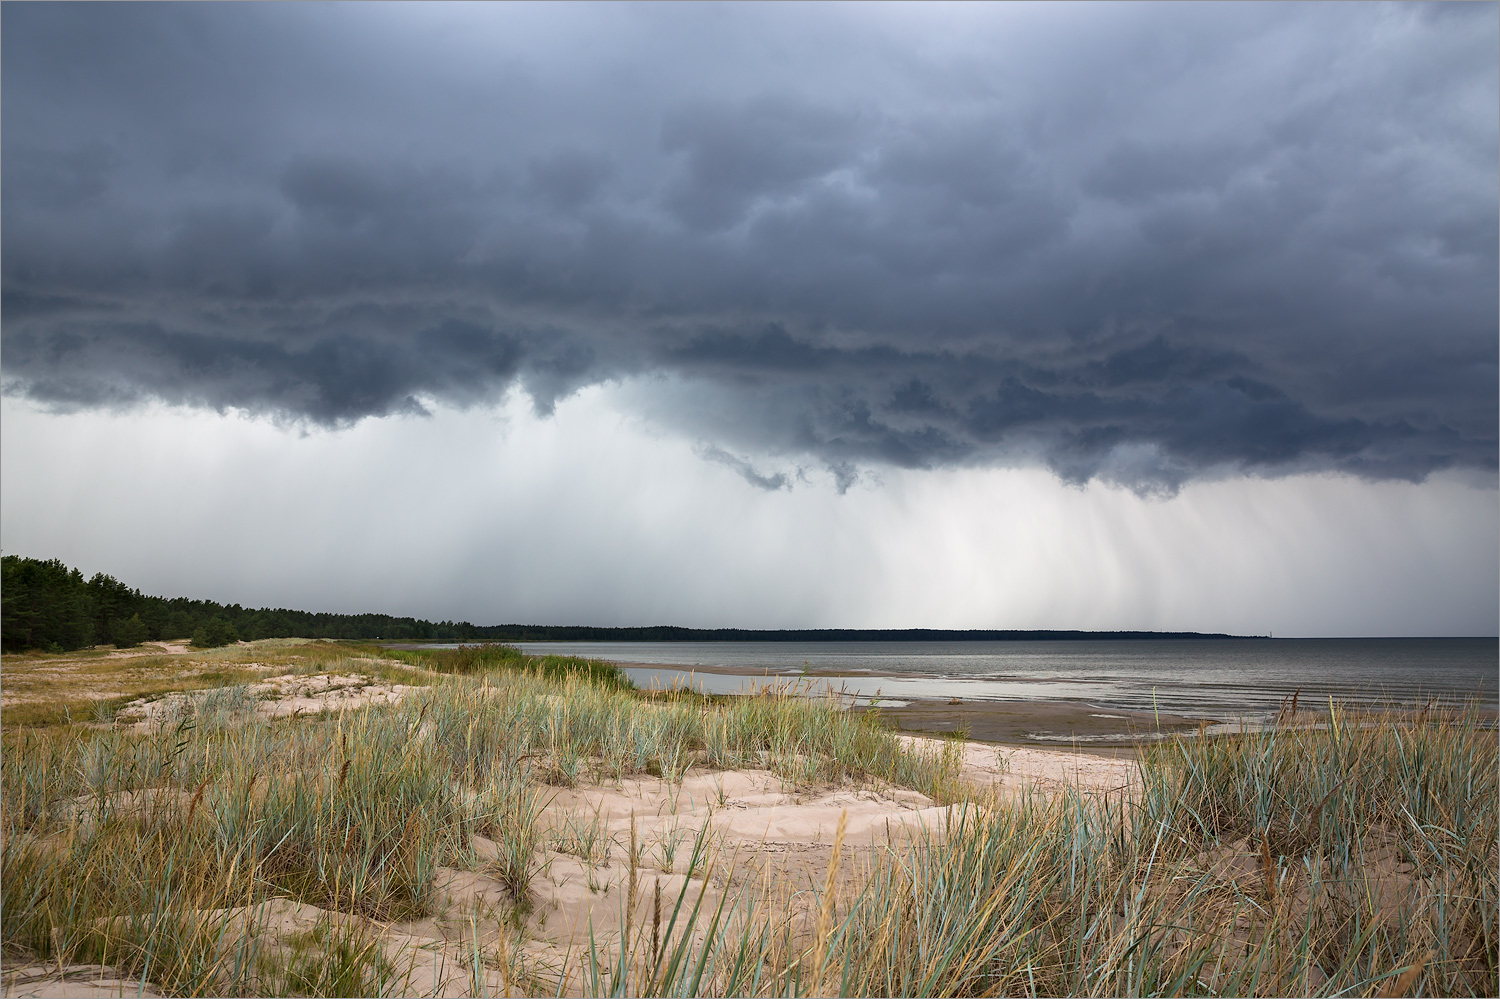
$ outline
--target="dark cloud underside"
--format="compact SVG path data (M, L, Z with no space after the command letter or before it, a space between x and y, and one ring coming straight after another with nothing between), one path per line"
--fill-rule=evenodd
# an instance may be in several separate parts
M663 374L656 411L706 441L699 453L772 490L791 484L735 453L811 456L848 483L858 466L1040 461L1073 482L1097 476L1152 490L1230 468L1266 474L1315 468L1413 480L1444 467L1497 466L1497 6L999 8L943 12L904 8L510 8L6 5L3 11L3 361L7 390L64 407L114 406L152 398L340 425L367 417L486 402L520 382L543 410L584 384Z

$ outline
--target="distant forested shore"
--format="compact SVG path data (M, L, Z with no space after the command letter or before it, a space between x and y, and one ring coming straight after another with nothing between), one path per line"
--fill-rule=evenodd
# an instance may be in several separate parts
M276 608L251 608L199 599L150 596L102 572L89 578L60 561L6 555L0 561L0 648L8 652L31 650L69 651L101 644L132 646L144 641L188 639L201 646L221 645L233 640L290 637L379 640L399 642L466 641L841 641L1110 640L1232 637L1188 632L905 629L701 629L667 626L625 627L556 626L511 624L480 626L468 622L434 621L381 614L335 614Z
M725 628L701 629L671 626L613 627L574 626L541 626L508 624L477 628L483 638L509 642L570 641L666 642L674 641L837 642L923 641L1129 640L1136 639L1230 639L1238 636L1192 632L954 629L782 629L765 630Z

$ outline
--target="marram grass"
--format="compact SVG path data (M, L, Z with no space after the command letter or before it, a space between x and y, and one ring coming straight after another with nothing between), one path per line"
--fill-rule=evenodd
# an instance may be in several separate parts
M710 903L685 887L677 897L618 900L650 909L650 932L631 931L619 947L591 947L577 976L533 987L607 994L1094 995L1497 994L1497 763L1495 734L1475 711L1449 716L1325 716L1324 723L1166 742L1142 751L1140 790L1098 798L1067 794L1003 802L960 784L954 751L913 752L867 718L783 693L716 703L693 698L647 700L613 678L491 651L441 666L453 674L393 705L313 719L238 722L234 690L159 732L63 727L12 733L0 764L0 925L7 961L104 962L171 994L364 994L402 990L401 972L347 920L272 946L244 930L245 907L277 895L377 922L418 918L431 912L437 867L481 866L468 845L477 832L498 846L487 866L522 912L545 847L594 854L599 834L585 816L550 825L539 821L553 787L649 774L676 781L689 769L766 768L803 787L874 777L956 803L948 822L892 849L840 859L858 869L799 899L764 877ZM733 864L701 836L679 846L695 869Z
M1497 763L1495 733L1473 712L1443 719L1335 714L1331 726L1274 729L1215 739L1196 737L1156 746L1140 760L1145 789L1131 798L1066 795L956 808L948 826L870 860L860 889L819 903L817 913L840 912L832 925L790 912L770 885L731 906L752 915L726 931L721 908L707 944L663 975L651 954L622 958L587 983L612 994L1003 995L1497 995ZM684 925L667 927L666 936L691 935L706 915L690 908Z

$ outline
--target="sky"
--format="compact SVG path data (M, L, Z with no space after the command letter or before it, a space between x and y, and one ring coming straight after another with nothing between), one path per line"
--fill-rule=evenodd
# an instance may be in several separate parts
M1500 6L1474 5L6 5L0 9L0 548L107 572L148 592L266 605L501 622L619 625L1153 629L1289 635L1494 635L1499 629Z

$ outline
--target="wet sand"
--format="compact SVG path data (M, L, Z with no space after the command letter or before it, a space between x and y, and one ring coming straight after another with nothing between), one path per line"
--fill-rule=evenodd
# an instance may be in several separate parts
M1200 721L1176 715L1104 710L1084 703L1053 701L969 701L958 704L936 701L914 701L901 708L855 708L878 715L882 723L901 731L933 733L963 733L967 739L981 742L1054 749L1074 749L1111 756L1131 753L1135 745L1161 734L1195 731Z
M1193 731L1208 721L1179 714L1143 712L1100 707L1080 701L975 699L962 701L902 698L902 705L854 705L851 710L876 714L882 723L899 731L936 734L962 733L971 741L1062 750L1072 749L1110 756L1132 753L1134 746L1162 735ZM775 673L763 669L725 666L684 668L676 665L639 662L617 662L621 668L762 678L766 685L788 685L803 680L827 681L856 674L812 670L794 673ZM861 672L860 679L870 680L873 675Z

